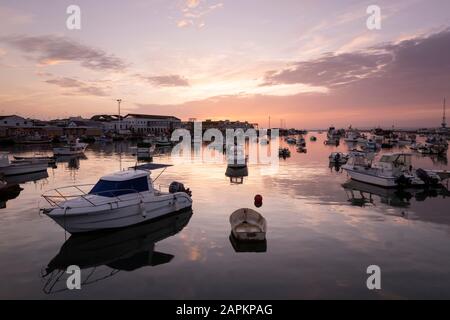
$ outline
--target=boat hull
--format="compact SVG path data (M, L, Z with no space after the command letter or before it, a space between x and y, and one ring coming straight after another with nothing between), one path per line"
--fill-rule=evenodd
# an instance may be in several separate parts
M370 184L388 188L393 187L397 187L396 178L394 177L389 177L377 176L358 171L350 169L344 167L344 168L352 179L358 181Z
M27 174L39 172L46 171L48 167L48 163L47 162L43 162L41 163L25 165L13 165L5 167L0 167L0 173L1 173L5 176L11 176Z
M186 193L179 193L169 194L156 197L152 199L145 199L142 201L139 199L134 199L117 203L113 202L106 203L95 207L63 209L58 207L48 212L43 212L47 215L68 232L72 234L121 228L138 224L182 210L189 209L192 207L192 200Z

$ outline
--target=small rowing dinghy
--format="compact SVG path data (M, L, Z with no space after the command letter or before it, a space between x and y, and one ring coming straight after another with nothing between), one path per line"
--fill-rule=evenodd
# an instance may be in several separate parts
M230 217L230 222L232 230L232 234L236 240L241 241L265 241L266 235L266 231L267 227L265 218L257 212L251 209L246 208L242 208L234 212Z

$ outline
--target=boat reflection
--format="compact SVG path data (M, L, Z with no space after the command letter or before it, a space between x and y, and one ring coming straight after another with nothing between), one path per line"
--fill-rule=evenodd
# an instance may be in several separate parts
M249 173L248 172L248 166L236 168L228 166L226 170L225 175L230 178L230 183L235 184L243 184L244 182L244 177L247 177Z
M72 169L77 170L80 168L80 160L85 160L88 158L83 154L79 155L69 156L58 156L56 159L56 163L67 163L67 165L68 169Z
M6 208L6 204L8 200L12 200L18 197L21 192L23 189L17 184L12 184L2 180L0 180L0 209L2 209Z
M267 241L265 238L263 241L247 242L249 241L245 242L240 241L233 236L233 234L230 234L229 239L232 246L236 253L252 252L256 253L260 253L267 252Z
M411 199L415 199L417 201L424 201L429 198L435 198L440 196L445 198L450 196L450 192L445 187L429 188L420 188L394 189L384 188L352 180L342 185L346 192L348 197L348 201L354 206L358 206L362 207L368 205L375 205L374 196L378 196L381 203L388 205L392 207L405 208L411 205Z
M155 251L155 243L161 241L178 233L188 224L193 213L192 210L185 210L160 219L122 229L76 235L72 235L62 246L59 253L51 260L42 275L46 281L43 291L47 294L68 290L65 285L67 275L66 270L70 265L75 265L82 269L91 269L81 275L89 275L81 281L82 286L106 279L122 271L133 271L142 267L155 266L168 263L173 259L173 255L166 253ZM102 266L106 266L108 270L104 276L95 276L96 270Z

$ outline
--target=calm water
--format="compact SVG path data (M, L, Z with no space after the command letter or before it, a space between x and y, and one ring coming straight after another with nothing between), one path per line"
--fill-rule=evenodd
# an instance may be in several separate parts
M6 202L6 208L0 209L0 298L34 298L57 299L100 298L186 299L203 298L293 298L450 298L450 199L439 193L400 194L360 185L341 186L347 181L347 174L328 168L328 154L334 150L348 150L344 142L339 148L323 145L324 136L319 136L318 142L307 142L308 154L298 154L292 146L292 157L281 161L278 174L268 174L256 165L249 166L249 174L241 184L231 184L225 173L225 165L199 163L179 165L168 168L155 184L167 184L175 180L182 182L193 190L193 215L189 213L111 235L73 238L48 218L38 214L40 195L45 190L73 184L95 183L100 176L134 165L135 161L127 144L91 145L86 153L86 159L60 163L57 169L48 169L48 177L35 176L33 181L20 184L23 190L16 198ZM230 231L229 216L234 210L245 207L254 208L253 199L256 194L264 195L264 204L258 211L266 218L268 225L266 252L236 252L229 240ZM71 264L82 266L82 290L64 291L66 275L58 269ZM366 268L373 264L381 266L382 290L374 292L366 288ZM416 166L450 169L445 160L417 155L414 160ZM36 148L10 149L16 154L33 154ZM165 164L171 160L167 155L154 159ZM161 171L154 171L154 178Z

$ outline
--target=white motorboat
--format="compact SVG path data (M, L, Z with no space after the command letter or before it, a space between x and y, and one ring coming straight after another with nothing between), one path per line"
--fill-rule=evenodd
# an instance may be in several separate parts
M360 132L349 127L349 128L346 132L344 139L345 142L356 143L361 136Z
M85 151L88 145L87 143L83 143L79 142L79 139L76 139L76 141L67 145L62 147L54 148L53 151L55 156L61 156L76 155L83 154Z
M8 153L0 153L0 174L4 174L2 175L7 176L20 175L25 174L46 171L48 166L48 162L40 160L23 160L15 162L10 162Z
M347 163L342 167L350 176L354 180L363 182L379 186L386 187L414 186L433 185L440 184L441 180L439 176L431 170L424 170L420 169L414 171L411 162L412 154L401 153L385 154L377 161L372 161L360 153L352 153Z
M361 146L363 150L374 151L376 151L378 149L378 145L377 144L374 140L370 139L369 139Z
M232 232L233 237L239 241L264 241L266 238L267 224L265 218L260 214L254 210L246 208L242 208L235 211L230 217L230 221Z
M183 184L176 182L172 182L167 193L155 188L150 177L150 170L164 168L170 166L159 164L146 164L102 177L94 186L75 186L55 189L42 194L51 206L40 210L55 221L63 228L70 233L80 233L100 230L120 228L138 224L182 210L191 208L192 204L191 193L190 189L185 189ZM88 187L90 191L85 192Z

